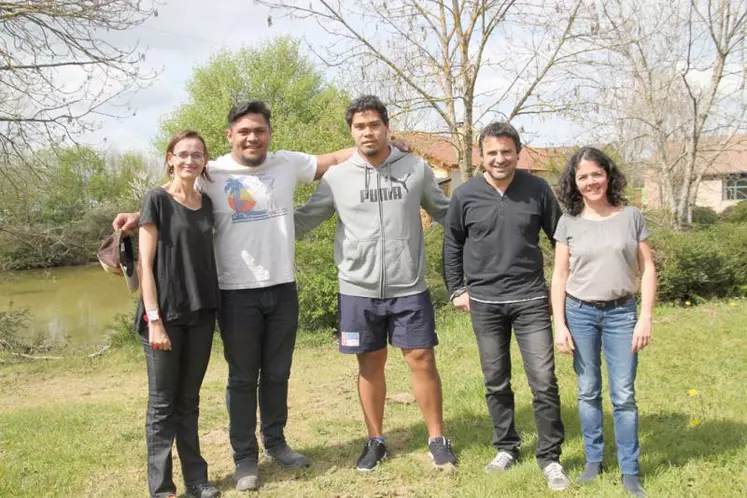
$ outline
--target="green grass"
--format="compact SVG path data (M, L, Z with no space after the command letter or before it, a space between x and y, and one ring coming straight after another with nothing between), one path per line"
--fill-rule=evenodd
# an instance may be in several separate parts
M290 399L289 442L312 458L311 468L292 472L262 461L263 496L409 497L454 496L545 496L549 493L533 458L536 440L529 390L515 345L513 352L518 427L524 440L520 465L503 475L487 475L481 469L494 455L477 353L467 316L451 311L440 313L438 358L444 389L446 428L460 459L460 468L450 475L432 470L426 455L426 433L416 404L389 402L384 426L392 457L373 473L362 475L351 468L362 446L364 430L355 388L356 359L338 354L328 334L300 337L294 365ZM136 346L115 349L92 361L79 352L59 361L0 366L0 496L146 496L144 421L146 382L143 355ZM641 355L637 387L644 482L650 496L726 497L747 495L747 332L745 328L747 301L709 303L692 308L658 307L653 344ZM210 465L210 477L229 498L239 496L231 482L232 465L224 403L226 368L218 340L203 388L201 408L201 437L203 452ZM574 479L585 462L575 403L575 379L569 357L556 357L566 431L563 462ZM566 496L624 496L619 485L609 403L605 401L606 474L598 483L568 491ZM397 350L391 350L387 372L390 395L409 392L409 375Z

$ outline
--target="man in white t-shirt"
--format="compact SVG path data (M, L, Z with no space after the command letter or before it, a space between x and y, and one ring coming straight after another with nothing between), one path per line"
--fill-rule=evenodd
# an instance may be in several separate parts
M272 134L270 109L263 102L252 101L235 106L229 113L226 135L231 145L231 153L210 162L207 168L211 181L200 181L200 187L211 199L214 210L216 263L221 294L221 309L217 315L229 371L226 399L230 423L229 433L236 467L235 477L237 490L257 489L259 485L256 428L257 397L259 401L261 437L267 457L287 467L303 467L309 465L306 457L292 450L285 441L284 430L287 420L288 383L298 323L298 298L294 273L294 247L293 196L297 185L319 179L331 165L338 164L351 156L354 148L317 156L288 151L268 152ZM119 214L113 223L115 229L131 230L138 225L139 213Z

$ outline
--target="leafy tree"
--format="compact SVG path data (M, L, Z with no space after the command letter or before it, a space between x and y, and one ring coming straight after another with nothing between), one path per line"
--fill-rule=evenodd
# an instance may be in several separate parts
M225 135L227 113L235 103L256 98L267 103L272 112L273 140L271 148L302 151L310 153L324 153L350 145L350 135L343 117L350 98L346 93L325 82L323 76L300 50L300 41L287 37L280 37L256 47L244 48L234 52L222 50L205 64L196 68L187 86L189 100L161 123L161 130L156 142L159 150L163 150L170 137L182 129L194 129L200 132L206 140L211 156L216 157L230 151Z
M59 151L45 150L36 154L44 159L33 169L25 167L27 160L20 160L7 166L5 174L0 176L0 271L45 266L55 266L89 261L95 258L95 251L103 237L111 231L111 219L121 208L136 209L142 194L142 185L152 185L154 181L148 157L133 153L103 153L90 148L73 146Z

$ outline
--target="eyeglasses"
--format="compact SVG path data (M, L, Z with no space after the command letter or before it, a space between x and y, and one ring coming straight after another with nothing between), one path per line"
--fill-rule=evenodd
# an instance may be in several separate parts
M178 158L182 161L187 161L190 157L195 162L200 162L205 159L205 155L200 152L193 152L191 153L186 151L182 151L177 153L172 153L172 155Z

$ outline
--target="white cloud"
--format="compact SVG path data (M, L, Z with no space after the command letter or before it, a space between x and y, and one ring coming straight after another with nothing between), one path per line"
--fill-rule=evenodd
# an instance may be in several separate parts
M119 103L121 107L112 109L113 113L125 114L122 104L126 104L135 115L123 119L107 118L101 119L101 128L83 138L84 142L95 144L105 143L121 149L149 150L157 132L160 119L186 101L186 84L195 66L205 63L212 55L223 49L235 49L256 44L272 37L288 34L303 36L302 32L287 19L273 19L272 27L268 27L269 9L247 1L241 2L233 0L214 0L207 2L200 0L174 0L158 6L159 16L148 19L142 26L130 31L110 34L108 38L115 46L128 47L137 44L148 51L141 69L159 72L159 76L148 87L128 96Z

